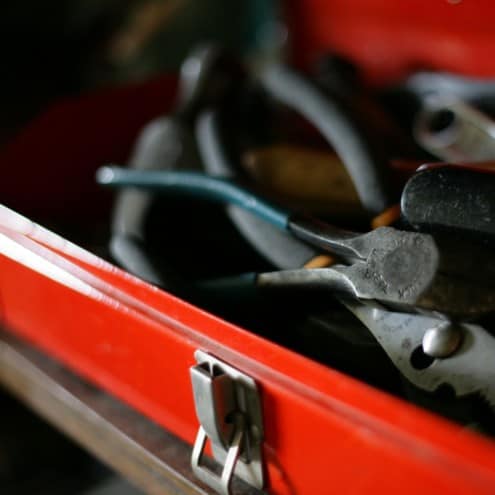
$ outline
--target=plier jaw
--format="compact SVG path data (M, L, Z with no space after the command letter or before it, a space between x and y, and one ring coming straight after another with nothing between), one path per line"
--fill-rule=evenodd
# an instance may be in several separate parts
M447 320L424 315L414 315L390 311L374 303L362 303L348 299L341 299L342 303L356 316L360 319L375 337L389 357L405 378L419 388L428 392L434 392L446 384L453 390L458 398L474 395L480 396L495 409L495 369L492 364L495 353L495 340L489 332L480 325L463 323L456 325L457 334L451 334L458 339L456 348L452 348L451 355L442 359L432 358L420 365L414 358L415 352L423 352L425 336L429 331L451 325Z

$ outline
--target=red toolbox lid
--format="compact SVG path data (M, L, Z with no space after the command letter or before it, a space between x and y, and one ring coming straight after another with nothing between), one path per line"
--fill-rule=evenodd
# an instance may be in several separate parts
M287 3L293 44L298 62L306 66L315 62L319 56L330 50L345 56L356 62L370 81L380 84L393 82L419 69L442 70L483 77L495 76L495 61L493 57L495 42L493 23L495 4L490 0L406 0L398 1L376 0L300 0Z
M207 351L255 379L261 391L265 434L263 449L267 472L267 489L271 494L320 493L323 486L347 493L367 492L425 494L449 493L453 494L492 493L495 485L495 444L471 432L370 387L337 371L327 368L211 315L143 282L9 210L0 208L0 305L3 324L13 332L38 346L90 380L124 400L188 442L193 443L198 424L195 414L189 373L197 348Z

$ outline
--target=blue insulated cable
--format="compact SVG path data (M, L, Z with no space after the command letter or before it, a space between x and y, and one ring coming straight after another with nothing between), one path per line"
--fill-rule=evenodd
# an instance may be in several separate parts
M287 230L289 222L289 212L271 204L261 198L238 185L232 180L210 176L204 173L196 172L153 170L142 171L110 165L100 168L97 172L97 182L102 185L114 188L129 187L173 195L189 196L195 198L200 198L218 203L233 204L253 213L274 226L282 230Z

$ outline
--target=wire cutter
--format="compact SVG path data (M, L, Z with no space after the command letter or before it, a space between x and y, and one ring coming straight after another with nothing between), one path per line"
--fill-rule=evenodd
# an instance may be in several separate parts
M405 378L422 390L433 392L443 386L449 386L458 398L474 395L481 396L495 410L495 369L493 365L493 357L495 353L495 339L486 329L479 325L468 323L456 324L453 332L449 327L450 323L440 318L415 314L416 315L390 311L374 303L364 303L343 298L341 302L364 323ZM424 354L432 335L443 341L441 346L446 353L442 356L432 357Z
M340 263L328 268L286 270L256 275L257 286L285 287L326 288L350 295L361 300L374 300L392 308L408 311L416 310L442 313L454 317L472 317L495 310L495 291L492 283L495 267L492 254L481 246L463 246L459 243L442 243L429 234L396 230L391 227L382 227L364 234L345 231L310 217L299 216L269 203L262 198L242 187L233 180L209 176L199 172L155 171L141 171L115 167L103 167L96 177L101 184L113 187L130 187L164 193L197 197L221 203L234 204L257 215L274 226L313 246L338 256ZM484 265L484 271L479 270L480 263Z

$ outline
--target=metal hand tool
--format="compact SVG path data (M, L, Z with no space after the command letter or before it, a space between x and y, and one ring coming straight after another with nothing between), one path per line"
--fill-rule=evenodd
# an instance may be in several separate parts
M413 120L413 133L419 145L438 158L453 163L467 161L491 159L495 157L495 123L490 117L495 109L495 80L471 78L446 73L418 72L406 80L403 85L391 89L386 98L391 98L389 104L392 109L408 128Z
M301 266L318 254L315 249L300 241L284 231L274 228L269 224L248 211L233 204L228 204L225 209L232 221L243 236L253 247L276 267L282 269L286 269ZM212 111L205 111L199 116L196 126L196 137L202 162L208 174L224 177L232 177L238 175L238 168L227 155L219 122L219 113Z
M390 177L388 166L389 146L384 144L394 140L382 139L391 133L382 134L382 130L391 128L384 112L371 98L364 97L354 88L349 92L349 86L341 74L342 70L335 67L330 71L336 76L332 87L311 81L282 65L271 64L258 71L253 78L253 83L262 87L265 92L260 95L261 107L268 96L298 113L320 132L321 136L333 147L347 177L342 182L349 178L358 194L358 212L378 213L391 204L394 197L390 188ZM285 269L301 266L317 254L308 246L260 221L256 217L234 205L227 205L226 211L243 236L256 250L277 267ZM228 128L223 119L232 107L232 102L226 101L225 107L209 109L198 118L196 126L196 136L202 161L206 171L211 174L226 176L244 176L240 159L232 156L229 144L224 135ZM322 188L326 186L329 194L335 195L335 181L326 179L322 183ZM339 167L330 167L332 176L339 172ZM353 190L346 198L357 196ZM373 130L368 124L373 119ZM238 127L239 118L233 120ZM290 245L290 249L284 249L284 245ZM380 130L375 132L375 126Z
M341 302L362 321L378 341L397 368L412 383L421 389L430 392L436 391L439 387L447 385L453 389L457 397L479 395L495 409L495 368L493 364L495 353L495 340L481 325L462 323L454 329L449 329L450 322L429 316L407 314L389 311L376 304L341 299ZM424 354L432 354L431 335L437 334L437 340L442 340L442 332L447 332L446 337L436 350L436 355L443 358L424 358Z
M484 113L470 104L449 96L430 96L424 100L423 107L416 116L414 127L414 133L417 141L425 149L442 160L458 163L465 161L481 161L495 158L495 122Z
M200 161L192 131L192 123L203 106L212 104L231 87L239 76L240 69L217 48L209 45L197 47L182 63L179 85L177 110L171 115L158 118L151 122L141 131L132 154L129 164L130 169L141 170L180 169L191 168ZM144 247L144 226L153 198L147 191L124 190L120 193L116 201L113 216L110 250L115 260L129 271L152 283L168 289L176 288L179 278L171 269L165 274L162 267L158 270Z
M406 80L405 88L419 99L423 99L431 95L448 95L454 98L480 106L493 108L495 105L495 79L473 78L449 73L435 72L417 72Z
M259 275L258 284L268 286L297 286L327 288L344 292L361 299L372 299L397 308L436 311L455 316L474 316L495 310L495 291L491 280L495 271L494 260L490 253L479 252L486 261L483 272L473 268L472 258L465 255L466 251L460 246L450 245L447 250L428 234L400 231L390 227L383 227L364 234L344 231L309 217L300 217L270 203L241 187L232 180L217 178L198 173L155 171L141 172L114 167L105 167L99 170L98 180L101 184L113 187L131 187L205 199L226 204L234 204L255 214L278 229L286 231L311 245L336 255L347 264L313 270L303 269L282 271Z
M403 190L401 201L401 212L404 219L416 229L426 232L446 232L455 233L460 236L478 241L495 243L495 162L462 165L435 164L424 166L414 175L410 178Z
M170 274L164 275L154 265L144 246L145 238L144 227L146 218L149 213L153 198L150 193L145 191L125 190L119 193L115 203L112 222L112 237L110 243L110 252L115 260L129 271L154 284L171 289L169 284ZM149 123L141 132L129 162L129 167L135 170L155 170L171 168L183 168L197 161L197 155L192 137L185 127L176 119L169 117L161 117Z
M356 116L349 112L338 98L331 97L305 78L289 68L282 65L274 65L265 69L260 75L260 81L264 88L274 97L281 102L299 113L315 126L334 149L344 164L355 186L359 197L365 209L374 214L382 212L393 200L387 167L388 161L386 155L375 140L370 140L364 131L361 123L357 122Z
M229 217L245 239L266 259L275 266L279 268L291 268L302 265L317 254L315 250L286 233L273 228L249 212L233 204L228 204L225 209ZM229 141L225 135L225 126L221 124L226 108L229 112L233 105L239 105L239 98L229 98L230 94L225 94L223 99L224 107L217 105L202 112L195 123L195 135L202 164L206 172L212 175L227 177L243 175L240 160L236 160L230 152ZM206 50L201 57L206 60L212 57ZM244 85L253 83L246 78ZM232 75L235 79L235 71Z
M270 287L314 288L319 289L326 288L349 294L361 300L374 300L401 310L419 310L434 311L456 317L471 317L492 311L495 307L495 291L490 285L482 283L469 273L473 267L467 268L463 248L453 248L453 252L445 251L430 235L399 231L390 227L382 227L365 234L350 233L323 226L317 236L308 225L297 233L299 221L291 223L291 230L300 238L305 238L318 246L339 256L349 264L339 264L326 268L289 270L259 274L256 281L259 286ZM485 269L493 273L493 259Z

